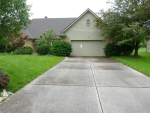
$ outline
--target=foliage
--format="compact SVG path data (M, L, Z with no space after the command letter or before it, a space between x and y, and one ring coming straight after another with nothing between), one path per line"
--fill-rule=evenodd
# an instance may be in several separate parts
M56 42L55 40L51 48L51 52L53 55L60 56L69 56L72 51L72 47L70 43L69 42L57 40Z
M94 21L96 21L96 27L100 29L101 29L101 35L108 39L109 38L113 38L113 40L115 43L116 41L118 45L125 44L130 44L134 46L134 51L135 49L134 55L137 56L138 56L138 50L140 43L141 42L147 38L150 33L150 0L115 0L115 2L111 8L107 11L101 11L101 18L98 18Z
M49 53L50 53L50 49L52 42L53 39L56 39L57 35L56 32L55 32L52 30L48 30L44 32L42 36L41 36L35 41L36 47L36 52L41 55L45 55Z
M16 49L13 53L17 55L18 55L22 54L22 50L20 49Z
M50 46L45 44L40 44L42 45L37 45L36 48L36 52L41 55L45 55L50 53Z
M44 32L43 35L38 38L35 42L36 45L41 45L45 44L51 46L52 40L56 38L57 35L56 32L55 32L52 30L48 30Z
M110 57L111 56L126 56L130 55L133 51L134 47L133 49L133 46L124 44L120 45L118 45L115 43L109 43L105 45L104 51L105 55Z
M32 54L33 52L33 48L29 46L25 46L21 48L21 53L24 54Z
M6 51L7 53L11 53L11 52L16 50L17 48L9 44L7 44L6 47Z
M140 48L139 51L139 55L142 57L138 57L136 58L129 56L131 57L127 56L129 57L125 56L117 57L118 56L113 57L114 59L134 69L135 69L140 72L150 77L150 52L146 52L146 48Z
M29 39L28 38L28 35L25 35L25 34L21 32L21 33L18 34L18 38L17 36L16 39L11 41L13 43L11 44L17 47L21 47L25 44L25 40Z
M9 78L8 74L5 74L0 71L0 88L6 89L6 88L8 85L10 81L10 76Z
M29 83L43 73L58 63L64 59L63 57L50 56L46 56L28 55L19 55L7 54L1 53L0 56L0 70L3 72L8 74L9 75L11 80L9 86L8 84L7 91L9 91L14 92L14 93Z
M132 54L134 49L135 48L131 45L123 44L120 46L121 51L121 55L124 56L128 56Z
M7 41L5 38L1 38L3 39L0 39L0 52L5 52L6 51L6 47Z
M115 44L113 43L114 44L109 43L105 45L104 50L105 55L109 57L112 56L120 56L121 55L121 51L119 47Z
M5 52L6 48L4 45L0 45L0 53L1 53Z
M143 40L140 44L140 47L146 47L147 45L147 40Z
M1 30L0 35L0 39L3 38L7 37L8 36L13 34L14 35L19 34L17 33L21 31L21 30L26 29L28 25L30 22L29 18L29 14L30 6L28 5L26 5L26 0L1 0L0 3L0 32Z
M26 35L22 32L21 32L16 35L8 35L7 38L9 41L8 48L10 52L11 52L17 49L18 48L22 47L25 43L25 39L26 41L28 37L28 35ZM12 49L9 49L10 48Z
M29 46L23 46L25 47L20 47L15 50L14 53L15 54L19 54L17 55L22 54L32 54L33 52L33 48Z

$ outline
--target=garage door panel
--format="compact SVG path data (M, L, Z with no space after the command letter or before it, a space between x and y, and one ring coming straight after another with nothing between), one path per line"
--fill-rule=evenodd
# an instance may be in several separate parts
M105 43L105 41L71 41L72 46L73 50L74 51L70 54L73 56L104 56L103 50Z

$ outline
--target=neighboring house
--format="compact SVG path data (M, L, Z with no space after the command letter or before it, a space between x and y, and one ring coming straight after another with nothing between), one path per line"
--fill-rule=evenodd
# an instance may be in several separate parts
M49 18L37 19L33 19L31 25L29 25L29 28L24 32L29 35L29 40L26 41L26 45L30 45L34 47L35 47L34 42L36 39L40 37L43 33L44 32L49 29L53 29L55 31L59 33L59 37L61 37L61 40L65 40L71 43L72 45L73 51L71 54L71 56L104 56L103 48L106 43L106 42L103 37L100 36L100 30L96 28L95 29L94 22L95 18L98 17L94 12L89 9L86 10L86 11L81 14L78 18Z
M147 52L150 52L150 37L147 42Z

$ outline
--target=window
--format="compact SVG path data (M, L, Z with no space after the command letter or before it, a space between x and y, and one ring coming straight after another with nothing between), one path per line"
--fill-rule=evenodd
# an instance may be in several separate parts
M90 26L90 19L87 19L86 22L86 26Z

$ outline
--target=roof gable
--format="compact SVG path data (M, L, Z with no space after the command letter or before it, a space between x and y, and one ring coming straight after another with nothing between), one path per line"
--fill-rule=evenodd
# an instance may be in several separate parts
M64 33L66 31L72 26L81 18L88 12L90 12L93 16L98 17L95 13L88 8L86 11L85 11L76 19L68 26L61 32Z

